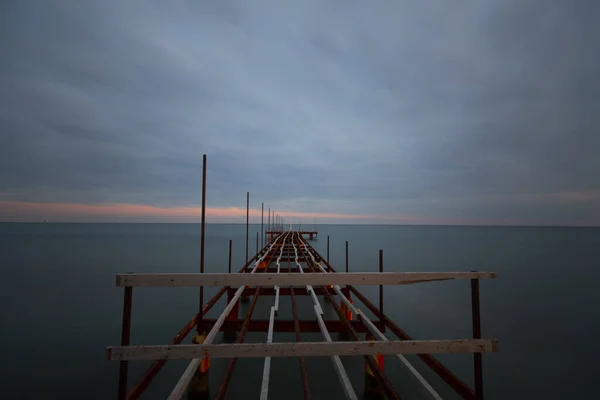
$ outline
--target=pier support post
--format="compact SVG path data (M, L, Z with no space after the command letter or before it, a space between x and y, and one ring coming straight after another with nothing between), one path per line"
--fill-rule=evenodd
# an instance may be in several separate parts
M230 238L229 243L229 247L228 264L228 273L231 273L232 257L232 241Z
M329 246L330 245L329 234L327 237L327 251L326 255L327 264L329 264ZM331 269L328 265L328 272L331 272Z
M472 317L472 323L473 339L481 339L480 307L479 292L479 279L472 279L471 282ZM482 362L482 353L474 353L474 371L475 393L475 398L478 400L483 400L483 385Z
M202 359L189 385L188 400L209 400L209 377L210 357L206 356L202 358ZM204 332L202 334L196 335L192 338L192 344L203 344L208 333Z
M124 292L124 299L122 323L122 328L121 345L126 346L130 344L131 317L132 297L132 287L125 287ZM118 400L126 400L128 374L128 361L120 361L119 379Z
M375 377L369 365L365 361L365 374L364 397L366 399L385 399L383 388ZM376 354L373 357L383 372L384 369L384 356L380 354ZM366 341L374 341L374 336L367 332L366 337Z

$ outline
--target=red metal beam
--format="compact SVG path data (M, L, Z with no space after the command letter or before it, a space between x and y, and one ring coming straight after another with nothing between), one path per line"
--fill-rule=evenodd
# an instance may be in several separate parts
M249 321L248 331L253 332L268 332L269 319L258 319ZM274 332L294 332L294 321L290 320L276 320L274 322ZM301 332L320 332L318 324L316 320L300 320L298 321ZM339 333L348 331L342 321L338 320L324 320L329 331ZM235 320L225 321L219 331L233 330L237 331L241 329L244 320ZM360 333L367 333L368 330L361 321L350 321L353 328ZM209 330L214 324L217 319L204 319L201 323L201 327L205 330ZM378 321L372 321L379 329L382 324ZM266 289L261 288L261 297L262 291Z

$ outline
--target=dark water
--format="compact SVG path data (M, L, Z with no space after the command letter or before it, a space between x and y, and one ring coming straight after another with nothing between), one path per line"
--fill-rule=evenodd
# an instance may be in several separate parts
M321 238L313 244L324 255L327 235L331 235L331 261L342 270L344 263L344 240L350 241L350 271L373 271L377 269L378 249L383 249L386 271L460 271L479 270L498 271L498 279L481 282L483 336L500 339L500 353L484 355L484 385L487 399L564 398L588 398L595 392L595 380L599 375L599 316L600 294L597 290L600 254L600 229L574 228L345 226L319 226ZM119 344L122 292L113 285L116 272L197 272L199 253L199 226L190 224L0 224L0 289L1 397L12 399L115 398L119 365L104 359L104 346ZM468 281L431 283L385 288L385 311L414 338L464 338L470 336L470 294ZM134 290L132 344L166 344L197 310L197 289L153 289ZM234 240L234 265L239 269L245 257L243 243L246 228L241 225L209 225L207 229L207 272L226 271L228 239ZM270 399L301 399L301 387L298 363L291 359L273 359ZM231 400L257 396L261 385L262 360L239 360L228 394ZM317 358L309 360L310 385L316 399L343 398L329 359ZM146 399L166 398L187 362L169 362L147 392ZM405 399L419 398L415 388L394 358L386 357L386 372ZM471 355L452 355L439 358L468 383L472 384ZM359 358L342 359L358 393L362 393L364 365ZM419 360L409 357L444 397L455 398L442 381L433 376ZM224 369L224 360L212 360L210 385L215 391ZM261 298L255 317L267 318L272 299ZM290 300L285 298L280 307L282 318L291 318ZM312 317L310 302L301 302L300 318ZM132 362L132 382L148 364ZM265 341L265 334L248 334L247 341ZM362 291L376 301L377 288L365 287ZM293 341L291 334L275 334L275 341ZM251 255L254 251L256 226L251 226ZM305 334L303 340L320 340L319 334ZM216 316L225 301L221 301L208 316ZM207 297L216 290L209 287Z

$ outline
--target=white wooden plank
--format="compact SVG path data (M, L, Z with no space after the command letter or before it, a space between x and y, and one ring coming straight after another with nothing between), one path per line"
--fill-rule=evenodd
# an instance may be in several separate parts
M265 357L263 370L263 374L261 387L261 391L260 400L267 400L268 396L269 383L270 379L270 375L271 357ZM267 339L267 343L272 343L273 335L274 318L275 312L274 307L271 307L268 332Z
M267 339L267 343L272 343L273 336L274 324L275 311L274 307L271 307L269 322Z
M348 400L358 400L357 396L353 388L349 378L341 360L339 356L335 354L331 359L343 389L345 395ZM329 343L333 342L322 317L322 310L320 314L319 312L321 309L320 305L317 300L317 304L314 305L314 308L318 324L322 335L325 341Z
M350 301L343 293L338 285L334 285L333 287L335 292L339 295L341 299L345 304L355 315L358 314L358 310L355 307Z
M178 273L152 274L138 273L117 275L117 286L122 287L130 286L137 287L178 287L201 286L238 286L255 285L259 286L308 285L318 286L335 285L398 285L440 280L463 279L478 279L495 278L497 273L489 272L385 272L381 273L326 273L283 274L271 273L252 274L244 273L203 273Z
M274 304L275 312L276 316L278 313L280 296L280 290L279 286L275 286L275 300Z
M232 299L228 304L217 320L207 335L204 341L205 344L211 344L218 333L226 318L229 314L241 296L244 290L244 287L239 287Z
M193 359L188 366L184 372L173 390L169 396L167 400L178 400L184 397L190 382L201 362L201 359Z
M344 368L340 357L336 355L331 358L334 364L335 369L342 386L345 395L348 400L359 400L354 390L351 382Z
M315 310L318 315L322 315L323 313L323 311L320 305L320 303L311 285L307 285L306 287L308 292L309 292L313 301L314 307L315 305Z
M262 381L261 388L260 400L267 400L268 398L269 383L270 381L269 377L270 375L271 357L266 357L264 361L263 373L263 377Z
M334 356L373 355L379 353L386 355L399 354L442 354L488 352L497 352L497 339L458 339L456 340L423 340L375 342L334 342L330 343L318 342L281 343L216 344L139 346L115 346L107 348L107 357L111 360L145 360L168 359L190 359L203 357L207 350L210 357L221 358L242 357L246 358L267 357L291 357Z

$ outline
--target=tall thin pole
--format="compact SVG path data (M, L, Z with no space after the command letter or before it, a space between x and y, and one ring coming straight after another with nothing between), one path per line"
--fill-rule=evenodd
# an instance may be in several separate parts
M326 251L327 258L326 256L327 260L328 265L329 263L329 254L330 238L328 234L327 239L327 253Z
M258 254L259 237L259 232L257 230L256 235L256 253L254 254Z
M246 244L245 248L246 256L246 263L248 263L248 242L249 236L248 238L249 232L249 192L247 192L247 209L246 228Z
M383 285L379 285L379 297L380 323L382 324L384 323L384 319L383 317L384 313L383 306L384 308L383 291ZM379 272L382 273L383 271L383 251L381 248L379 251Z
M130 343L131 315L132 299L132 287L125 287L124 292L124 300L122 321L121 344L123 346L128 346ZM119 383L118 400L125 400L127 396L128 365L128 361L121 361L119 369Z
M347 274L349 272L348 255L348 241L346 241L345 244L345 259L346 263L345 264Z
M261 205L261 248L265 247L264 246L264 241L263 243L264 237L264 202L262 202Z
M480 307L479 294L479 279L472 279L471 284L472 317L472 323L473 339L481 339ZM478 400L483 400L483 387L482 364L482 353L474 353L474 370L475 392L475 398Z
M228 266L228 272L231 273L232 255L232 241L230 238L229 243L229 249Z
M201 225L201 238L200 261L200 273L204 273L205 247L205 225L206 203L206 175L207 157L205 153L203 156L202 189L202 198ZM203 286L200 286L199 299L199 310L197 324L197 330L200 334L200 324L203 318Z

